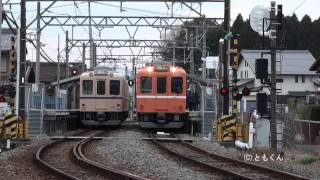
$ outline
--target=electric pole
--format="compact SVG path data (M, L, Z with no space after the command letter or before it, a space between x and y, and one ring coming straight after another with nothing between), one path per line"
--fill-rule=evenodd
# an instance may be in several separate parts
M93 53L94 55L93 50L94 52L93 48L92 33L91 18L91 0L89 0L88 3L89 20L89 39L90 49L89 47L90 53L90 69L94 69L95 65L94 64L94 58L93 55L94 57Z
M26 0L21 0L20 6L21 10L20 8L21 13L20 20L21 27L20 28L21 32L20 33L20 55L21 59L20 64L20 75L21 75L19 80L20 82L20 103L19 107L20 107L19 111L20 111L19 115L23 118L25 115L25 76L26 58Z
M271 147L273 150L277 150L277 129L276 124L277 126L276 119L276 28L277 30L275 11L275 1L272 1L271 4L270 18L271 20L271 46L271 90L270 94L271 98L271 121L270 125L271 137Z
M66 31L66 43L65 47L66 45L65 49L66 47L65 51L66 55L64 56L66 56L65 69L65 78L68 78L70 76L69 65L69 50L68 43L69 39L68 35L69 35L68 31Z
M40 48L41 44L40 39L41 35L40 24L40 1L38 1L37 4L37 40L36 44L37 42L36 53L36 70L35 79L35 83L40 83Z
M0 0L0 42L2 42L2 13L3 11L2 0ZM0 84L1 82L1 69L2 55L1 57L2 48L0 44Z
M229 80L228 75L229 77L228 68L228 57L227 53L228 46L228 40L225 39L224 41L223 48L223 65L224 63L223 70L223 85L224 87L228 87L229 85ZM230 0L225 0L224 7L224 31L227 33L231 32L230 31ZM229 112L229 94L228 94L224 96L223 101L223 115L227 115Z

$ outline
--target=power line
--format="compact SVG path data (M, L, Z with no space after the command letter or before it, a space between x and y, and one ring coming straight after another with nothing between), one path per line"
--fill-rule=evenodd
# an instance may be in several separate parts
M292 12L287 15L289 16L296 12L296 10L300 8L306 1L307 0L303 0Z

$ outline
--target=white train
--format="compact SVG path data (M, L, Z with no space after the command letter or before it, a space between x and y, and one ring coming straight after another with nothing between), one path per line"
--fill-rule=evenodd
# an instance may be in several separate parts
M80 79L80 100L79 104L81 123L86 126L108 126L119 125L123 121L127 119L128 115L129 108L128 97L128 85L124 76L120 74L114 72L108 68L98 68L93 71L85 72L81 74Z

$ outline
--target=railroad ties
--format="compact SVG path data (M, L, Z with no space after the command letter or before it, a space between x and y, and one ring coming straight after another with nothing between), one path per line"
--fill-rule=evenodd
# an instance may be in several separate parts
M250 163L216 154L212 153L200 148L193 145L182 140L168 142L157 139L155 135L151 135L153 138L153 142L162 149L166 151L170 154L190 162L211 170L213 173L218 172L224 177L229 177L237 179L309 179L292 173L290 173L262 166L256 164ZM174 135L170 135L173 137Z
M74 160L74 162L87 170L90 169L91 173L92 172L98 173L102 178L113 179L119 179L142 180L147 180L147 178L141 177L137 175L131 174L131 173L108 167L97 162L89 159L85 156L83 148L91 141L96 140L96 139L92 137L102 136L101 135L106 132L102 131L101 132L97 132L90 135L85 138L81 138L81 140L76 143L72 148L71 153L69 153L72 157L70 158ZM75 139L70 139L66 138L59 138L51 143L44 145L38 149L35 158L39 165L51 171L57 176L67 179L81 179L76 175L71 174L70 171L63 170L51 164L43 158L44 155L48 149L59 144L69 140L77 140Z

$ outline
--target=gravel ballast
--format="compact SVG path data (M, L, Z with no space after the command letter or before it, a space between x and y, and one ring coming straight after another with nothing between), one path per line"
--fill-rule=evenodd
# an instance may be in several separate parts
M272 168L277 169L296 174L312 178L313 179L320 179L320 161L305 165L302 164L298 161L306 157L313 156L313 154L307 153L300 151L292 149L283 149L284 155L283 161L278 160L272 161L269 159L268 161L264 161L261 159L264 154L269 158L273 153L276 160L277 156L278 158L279 153L275 153L270 150L260 149L255 149L248 151L237 149L231 147L227 148L223 146L216 142L213 142L197 138L198 140L193 142L193 144L199 147L207 150L213 153L241 160L245 160L244 159L245 154L249 154L255 157L256 155L260 157L260 161L253 160L249 162L258 164ZM183 135L183 137L191 137L187 135Z
M133 138L139 138L146 137L148 134L133 130L118 130L109 134L109 136L116 137L125 137L122 139L107 139L95 142L91 144L92 148L90 154L86 156L106 165L133 173L145 177L153 179L202 179L222 179L217 175L215 175L205 170L173 156L167 154L149 141L136 140ZM130 139L126 139L127 136Z
M8 180L9 179L47 179L49 180L54 179L58 179L57 177L53 176L47 172L42 170L38 168L37 164L33 161L34 153L39 147L44 144L50 142L50 141L51 140L42 138L40 139L34 139L29 143L31 144L21 146L12 150L0 153L0 179Z

